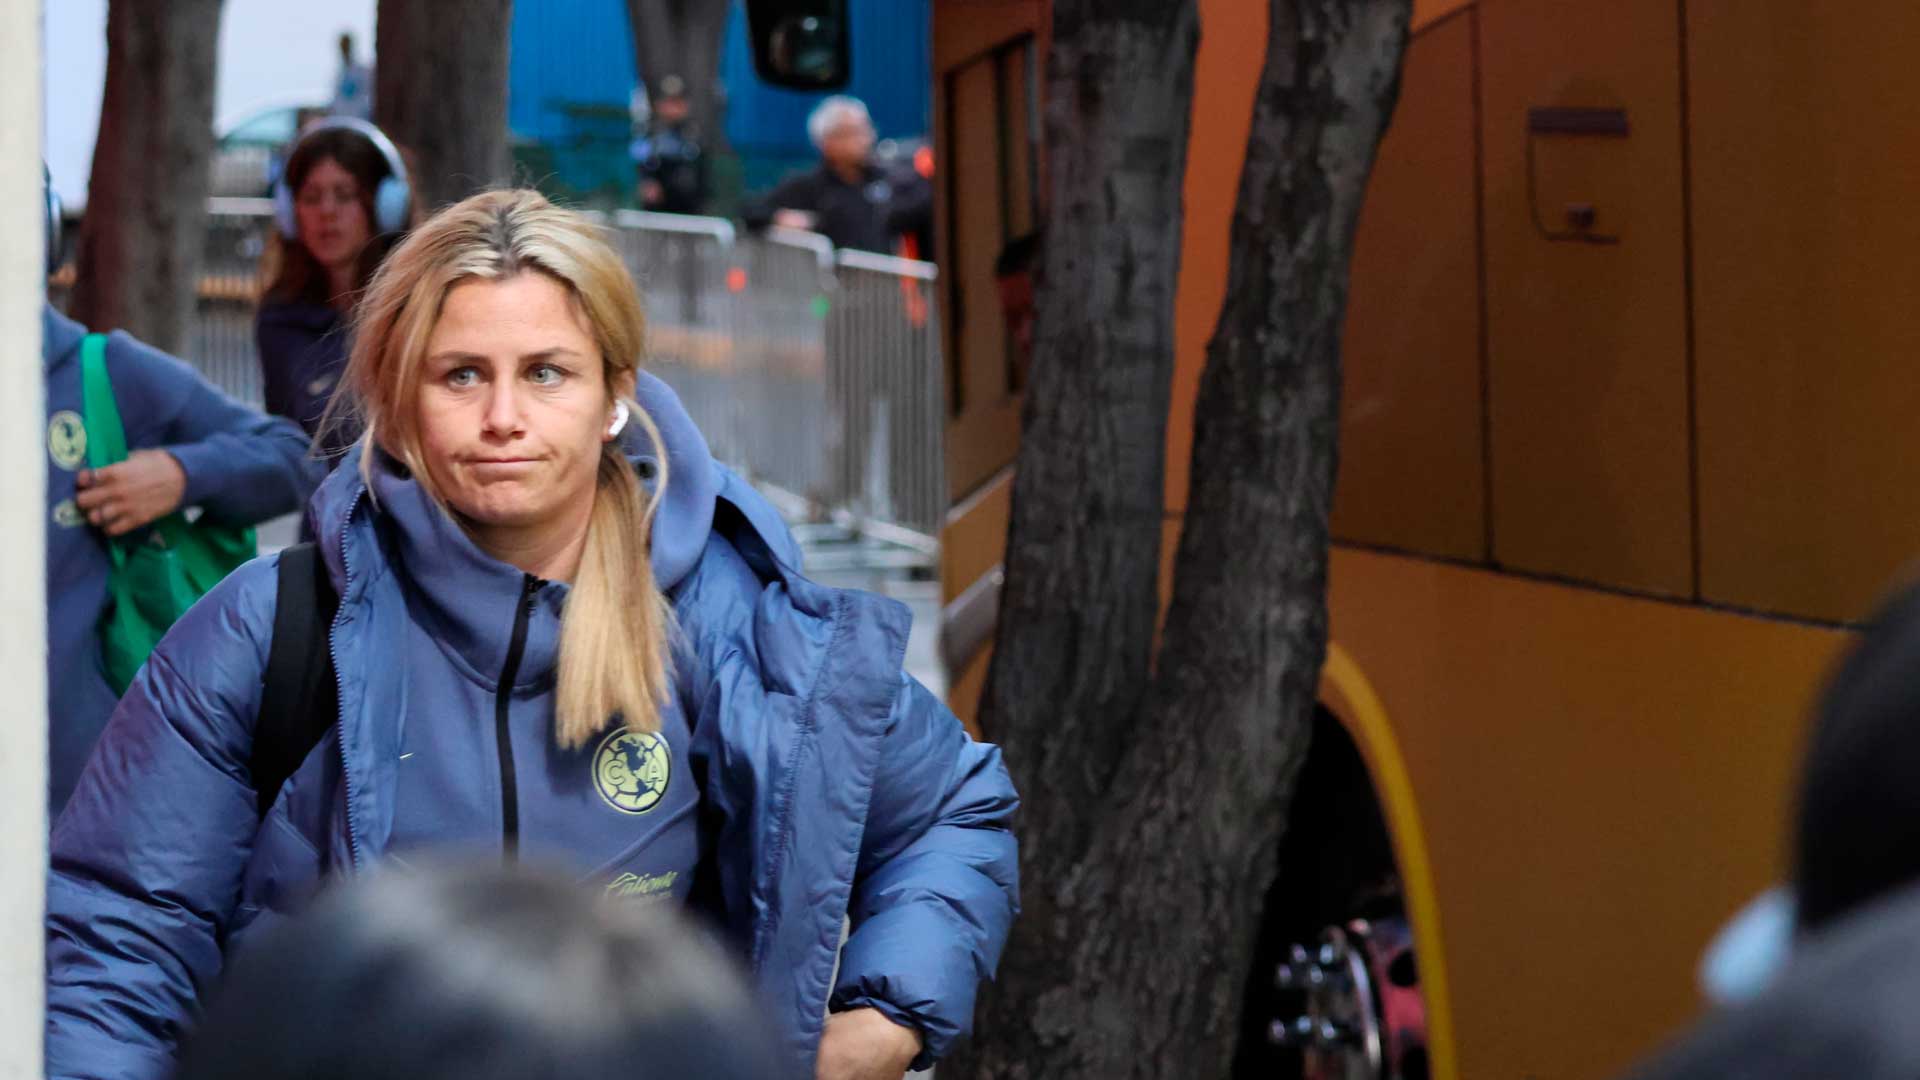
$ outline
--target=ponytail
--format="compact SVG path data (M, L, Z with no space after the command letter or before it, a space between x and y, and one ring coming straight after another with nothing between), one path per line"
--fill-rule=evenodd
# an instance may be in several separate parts
M571 749L587 745L617 713L632 731L653 732L660 728L659 710L669 693L668 656L672 622L670 610L653 577L650 548L652 519L668 480L664 456L660 456L653 496L648 498L617 440L604 445L599 465L597 489L581 563L569 595L561 629L556 698L556 740L561 747ZM663 446L656 425L636 404L632 413L657 448Z

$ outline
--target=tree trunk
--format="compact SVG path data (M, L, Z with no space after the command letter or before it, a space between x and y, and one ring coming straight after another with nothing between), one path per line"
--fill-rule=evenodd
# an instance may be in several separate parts
M99 130L90 175L87 205L78 240L76 278L68 309L75 319L95 329L121 328L164 350L180 351L192 314L204 241L205 203L210 190L215 56L222 0L111 0L107 19L108 59Z
M646 87L650 101L658 101L662 80L668 75L678 75L684 82L690 113L703 146L711 153L726 146L720 84L720 65L729 5L708 0L625 0L630 20L637 73Z
M508 183L512 174L506 124L508 50L512 0L379 0L376 27L375 121L411 158L415 195L423 213L430 213L479 190Z
M1093 993L1068 966L1086 928L1069 875L1088 848L1150 685L1163 514L1164 437L1174 362L1173 315L1181 240L1181 202L1198 26L1194 2L1056 0L1044 92L1050 216L1039 279L1032 378L1023 416L996 646L981 709L981 727L1002 746L1025 803L1020 829L1024 912L978 1016L976 1041L957 1074L1014 1077L1135 1076L1134 1065L1103 1073L1102 1033L1086 1030L1081 1006Z
M1154 565L1091 534L1116 505L1159 510L1165 408L1123 395L1099 402L1092 387L1043 378L1050 369L1082 370L1062 350L1079 339L1070 318L1087 278L1053 276L1055 261L1100 244L1073 215L1050 226L1034 390L1017 473L1004 614L982 724L1004 743L1023 796L1023 917L1014 930L1000 984L986 996L971 1076L1074 1078L1227 1075L1242 993L1294 773L1303 754L1326 637L1327 524L1336 464L1340 338L1355 223L1378 141L1392 112L1410 15L1409 0L1272 0L1268 44L1233 224L1227 298L1208 351L1196 412L1191 491L1156 672L1133 624L1138 607L1154 608ZM1116 466L1110 446L1090 461L1081 456L1107 436L1152 446L1151 476ZM1056 163L1076 164L1075 131L1049 129ZM1063 409L1085 414L1078 429L1045 421ZM1109 129L1097 119L1081 133L1094 143ZM1057 110L1063 103L1060 67L1049 86ZM1094 97L1101 116L1128 103ZM1061 177L1055 196L1073 193L1074 178ZM1089 623L1128 624L1124 635ZM1159 207L1127 208L1133 220Z

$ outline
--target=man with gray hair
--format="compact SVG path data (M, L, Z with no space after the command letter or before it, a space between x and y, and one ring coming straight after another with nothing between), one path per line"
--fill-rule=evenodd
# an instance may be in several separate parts
M769 224L815 231L828 237L836 246L892 254L893 234L887 223L894 190L884 170L870 159L876 133L866 106L857 98L837 94L822 101L811 113L807 123L810 139L822 157L818 168L787 179L765 197L748 206L743 216L751 229Z

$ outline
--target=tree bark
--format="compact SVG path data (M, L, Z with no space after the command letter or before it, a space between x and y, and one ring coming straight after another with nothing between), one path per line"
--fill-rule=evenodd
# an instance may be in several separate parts
M210 190L215 56L222 0L111 0L107 17L108 56L100 122L89 182L87 205L78 240L76 278L68 309L75 319L95 329L121 328L168 352L181 349L192 314L204 240L205 203Z
M982 729L1001 745L1022 794L1023 914L978 1015L976 1040L955 1070L960 1076L1127 1076L1134 1065L1104 1073L1101 1034L1081 1027L1092 990L1065 966L1081 939L1083 911L1067 875L1086 851L1150 687L1163 515L1164 437L1174 362L1173 313L1181 238L1181 203L1198 24L1194 3L1055 0L1045 87L1045 126L1051 210L1038 285L1033 367L1017 461L996 649L982 703Z
M708 0L626 0L632 35L636 69L652 101L658 101L663 78L676 74L683 80L692 119L704 148L711 152L725 147L724 115L720 83L720 65L729 5Z
M1082 366L1063 354L1071 314L1086 278L1052 276L1042 285L1040 358L1021 451L1007 566L1007 596L982 725L1004 744L1023 796L1023 915L978 1020L979 1042L961 1075L1019 1078L1227 1076L1262 897L1272 879L1284 810L1305 745L1326 638L1327 524L1337 457L1339 349L1355 223L1378 142L1393 111L1410 15L1410 0L1275 0L1232 231L1227 298L1209 346L1196 411L1191 490L1156 672L1131 621L1154 601L1152 564L1086 534L1113 505L1159 508L1165 407L1127 399L1064 404L1051 395L1090 390L1044 373ZM1106 431L1153 446L1154 467L1118 494L1115 463L1082 456ZM1062 247L1093 250L1100 239L1049 227L1048 271ZM1049 131L1056 162L1075 164L1074 131ZM1045 422L1051 413L1092 408L1081 429ZM1087 629L1098 618L1128 625L1125 634ZM1088 693L1087 685L1124 690L1122 697ZM1106 133L1097 120L1083 134L1091 143ZM1072 193L1074 179L1063 177L1055 196ZM1127 208L1130 219L1158 208Z
M415 196L423 213L430 213L475 192L510 182L511 168L506 122L508 53L512 0L380 0L377 11L374 103L376 123L410 156Z

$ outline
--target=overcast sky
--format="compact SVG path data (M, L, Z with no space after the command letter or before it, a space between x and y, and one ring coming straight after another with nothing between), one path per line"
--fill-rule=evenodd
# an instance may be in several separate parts
M337 36L342 30L354 33L361 60L371 60L376 0L225 0L220 30L215 108L216 131L262 106L295 102L328 101L338 64ZM43 9L46 82L46 155L56 189L69 203L83 203L104 84L106 0L44 0Z

